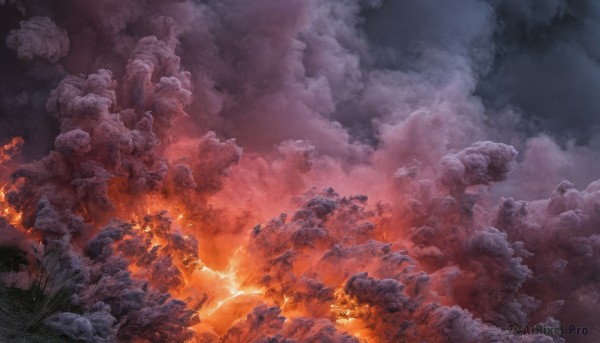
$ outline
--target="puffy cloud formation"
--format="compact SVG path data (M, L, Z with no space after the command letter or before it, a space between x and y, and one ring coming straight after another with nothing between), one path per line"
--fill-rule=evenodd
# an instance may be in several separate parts
M6 44L10 49L15 51L19 59L30 61L35 58L41 58L53 63L66 56L69 50L69 39L66 30L56 25L49 17L37 16L21 22L20 28L12 31L6 38Z
M448 186L462 188L475 185L487 185L493 182L505 181L507 173L511 170L510 164L516 158L517 154L516 150L511 146L490 142L477 142L473 146L463 150L456 154L451 154L444 157L441 162L444 169L442 178L442 182Z
M6 43L0 70L0 145L24 135L23 154L16 154L17 139L0 150L0 245L21 250L31 264L6 267L0 275L1 284L26 289L32 285L29 274L53 275L48 293L67 288L69 308L57 310L41 322L61 340L92 342L383 342L599 342L597 261L600 248L600 193L597 137L593 136L596 74L594 45L600 8L591 2L460 0L450 8L442 1L330 0L326 1L230 0L223 1L87 0L73 2L21 0L0 2L0 30ZM538 133L561 126L582 134L578 141ZM574 325L586 332L571 336L555 331ZM0 340L16 338L0 323ZM515 332L515 326L541 328L533 333Z
M55 141L55 147L57 151L65 155L69 155L71 153L77 153L75 152L86 153L91 150L90 142L91 144L91 139L88 133L80 129L76 129L65 133L58 136Z
M102 303L98 303L91 309L96 311L82 315L66 312L58 314L48 319L47 324L48 325L71 339L86 342L110 342L115 340L115 331L113 327L115 318L110 315L110 307Z

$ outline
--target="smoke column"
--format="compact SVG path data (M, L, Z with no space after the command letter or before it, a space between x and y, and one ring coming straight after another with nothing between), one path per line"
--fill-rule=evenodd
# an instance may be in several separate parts
M0 342L198 342L203 343L386 342L599 342L600 338L600 125L600 49L600 5L591 0L461 0L450 3L440 0L0 0Z

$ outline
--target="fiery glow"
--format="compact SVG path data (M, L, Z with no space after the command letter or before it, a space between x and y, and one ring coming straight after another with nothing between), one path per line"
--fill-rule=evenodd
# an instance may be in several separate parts
M361 306L354 300L344 293L343 288L338 288L334 294L335 298L334 302L330 306L332 313L336 319L336 322L343 325L349 323L350 323L367 314L369 309L368 305Z
M11 185L0 183L0 209L4 218L12 225L16 227L21 227L22 213L14 209L8 202L7 195L10 191L15 189ZM0 168L4 167L3 165L11 161L13 156L18 153L24 142L22 138L18 137L15 137L8 143L0 147ZM0 172L0 176L4 175Z
M198 269L192 273L191 283L200 287L194 288L193 292L204 292L207 298L199 312L201 323L195 327L195 331L201 331L214 330L218 335L222 335L233 323L244 318L253 308L264 301L264 291L258 287L243 284L240 280L239 249L229 260L228 267L223 271L215 270L203 264L202 261L197 261Z
M220 285L226 289L229 296L222 298L215 298L207 304L206 308L200 311L201 316L208 319L224 305L231 301L233 301L237 298L243 296L255 296L263 295L263 291L251 287L245 288L241 288L241 285L237 282L235 274L229 272L225 273L213 271L206 267L202 268L218 276L217 278L221 283Z
M6 193L10 188L3 184L0 188L0 207L2 212L2 216L12 225L16 227L20 227L22 218L22 214L14 209L8 202L6 198Z
M192 327L195 332L213 332L219 336L223 335L230 327L247 316L257 305L266 303L279 306L288 319L301 317L309 314L298 302L293 295L274 296L265 294L263 286L248 283L250 279L245 271L249 266L244 246L249 242L244 239L227 259L226 267L221 269L210 268L201 258L190 260L179 251L170 247L172 243L164 225L170 226L178 232L189 237L196 236L202 230L202 224L195 215L189 213L189 207L175 196L165 197L164 195L152 194L145 196L143 201L122 195L122 182L118 178L110 183L109 192L118 205L114 211L123 217L129 216L133 234L143 237L146 242L143 246L145 250L139 255L129 255L129 269L136 278L152 280L152 271L145 260L167 258L182 272L182 282L168 285L169 292L182 299L199 299L197 311L202 322ZM369 333L361 319L369 314L369 305L361 305L344 293L343 288L338 288L330 305L330 314L341 330L347 332L360 339L365 339ZM14 226L19 227L22 219L22 213L14 209L8 202L7 195L14 187L4 184L0 189L0 205L2 209L2 216ZM0 164L8 163L24 142L19 138L15 138L11 142L0 148Z
M8 143L0 147L0 165L10 160L19 150L23 144L24 143L23 139L19 137L15 137Z
M536 1L536 11L524 11L519 1L462 1L449 12L430 2L369 0L293 1L104 0L80 1L0 0L2 24L0 111L0 158L0 254L20 255L0 262L0 292L12 281L33 274L54 274L58 289L73 290L62 308L37 321L45 328L14 333L0 310L0 341L45 341L28 337L43 331L70 341L188 343L328 342L333 343L548 341L549 337L515 335L507 329L514 321L556 324L566 319L595 329L590 341L600 341L596 302L600 289L596 261L600 255L600 188L597 138L584 134L571 144L567 133L562 144L534 133L547 120L520 122L533 109L589 114L599 111L586 109L591 81L570 87L569 73L598 77L597 63L580 63L582 67L553 68L555 60L596 61L597 49L579 49L595 38L600 8L563 1ZM562 97L536 96L565 90L568 106L559 106ZM59 273L44 270L46 261L58 264ZM523 78L523 88L510 86ZM559 123L549 111L547 121ZM572 171L570 165L591 167Z
M339 325L341 329L350 333L355 337L361 339L366 339L370 338L370 331L367 327L367 322L363 321L363 319L367 319L370 314L370 309L368 305L361 305L354 299L346 294L343 288L338 288L334 293L334 301L330 306L330 310L335 322Z

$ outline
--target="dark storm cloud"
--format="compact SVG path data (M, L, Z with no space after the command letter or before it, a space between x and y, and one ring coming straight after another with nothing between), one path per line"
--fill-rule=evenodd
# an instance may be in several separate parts
M550 128L555 134L571 136L581 142L585 142L592 138L600 122L600 103L594 91L600 86L600 51L596 44L600 34L600 5L593 1L521 1L493 2L496 14L497 28L494 38L496 45L496 53L491 72L484 76L479 87L479 93L493 106L497 108L504 106L517 106L524 117L541 123L540 128Z
M581 143L593 138L594 131L600 123L600 105L595 94L600 82L599 50L596 46L600 24L600 5L592 1L500 1L464 0L447 7L443 1L383 1L382 5L363 12L365 31L379 53L375 59L382 65L394 69L407 69L422 68L422 59L431 60L427 58L431 50L440 50L469 59L480 78L476 92L493 109L515 108L525 119L533 122L535 126L527 125L521 126L530 135L542 130L549 130L565 138L573 137ZM443 64L449 61L437 61Z

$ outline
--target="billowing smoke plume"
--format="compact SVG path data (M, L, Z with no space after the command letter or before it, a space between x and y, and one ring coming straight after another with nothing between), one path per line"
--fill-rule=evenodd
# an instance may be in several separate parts
M0 1L0 57L0 340L8 342L346 342L599 342L600 270L600 191L597 126L598 51L593 43L600 25L600 8L592 2L461 0L451 5L443 1L160 0Z

